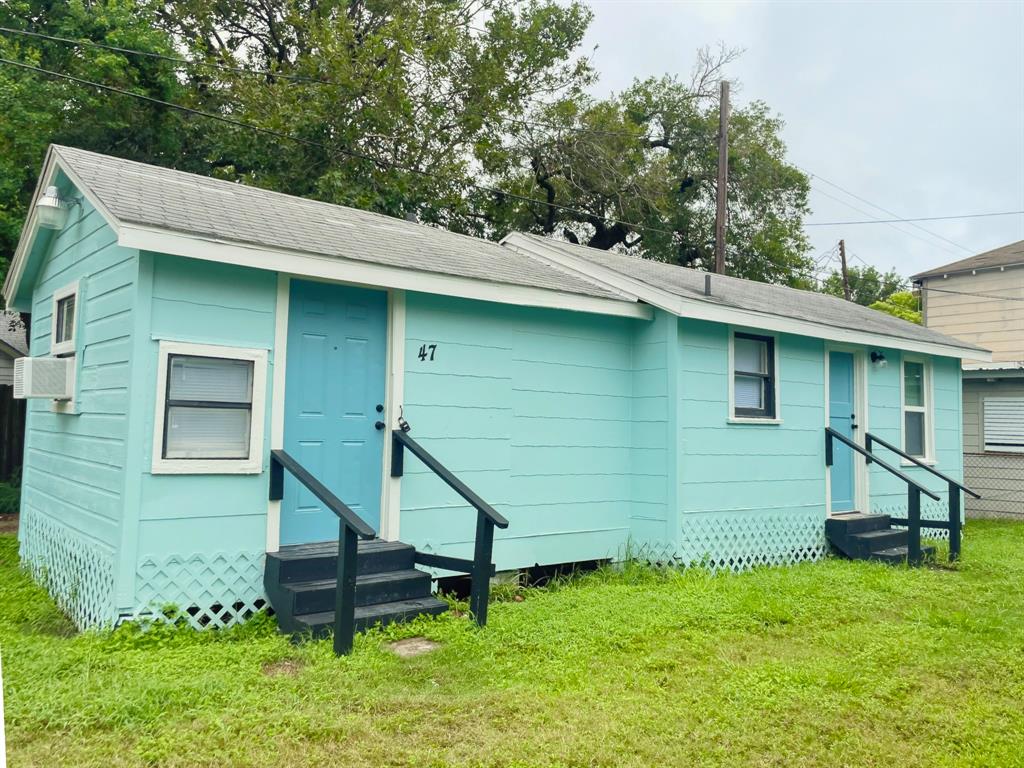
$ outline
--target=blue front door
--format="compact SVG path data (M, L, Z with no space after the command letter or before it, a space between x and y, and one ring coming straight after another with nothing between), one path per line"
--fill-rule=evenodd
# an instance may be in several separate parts
M831 428L849 438L854 439L856 421L854 387L854 359L852 354L841 352L829 352L829 424ZM853 511L855 505L854 478L854 453L849 447L837 441L833 441L833 463L831 469L831 512Z
M385 292L329 284L291 280L286 376L284 449L374 528L379 531L384 430L375 429L385 392L386 326L386 296ZM338 535L338 519L287 472L281 509L280 540L283 545L335 540Z

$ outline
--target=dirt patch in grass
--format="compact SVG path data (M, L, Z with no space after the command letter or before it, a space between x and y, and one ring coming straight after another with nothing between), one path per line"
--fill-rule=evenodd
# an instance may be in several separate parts
M19 523L19 516L12 514L0 514L0 534L17 534Z
M305 662L295 659L281 659L276 661L265 663L262 667L262 673L269 677L293 677L299 674L306 667Z
M422 655L440 648L440 644L423 637L412 637L390 643L388 645L389 650L402 658L408 658Z

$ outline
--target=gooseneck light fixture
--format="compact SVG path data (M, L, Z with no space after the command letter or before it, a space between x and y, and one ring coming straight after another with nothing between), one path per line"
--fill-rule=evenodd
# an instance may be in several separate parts
M43 195L36 203L35 208L39 226L46 229L61 230L65 226L70 208L80 203L79 198L62 198L56 186L48 186Z

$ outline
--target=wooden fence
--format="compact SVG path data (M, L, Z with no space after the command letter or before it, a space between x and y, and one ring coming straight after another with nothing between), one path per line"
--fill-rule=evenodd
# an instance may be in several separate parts
M26 401L13 399L13 387L8 385L0 385L0 481L7 481L21 468L23 459L25 426L26 418Z

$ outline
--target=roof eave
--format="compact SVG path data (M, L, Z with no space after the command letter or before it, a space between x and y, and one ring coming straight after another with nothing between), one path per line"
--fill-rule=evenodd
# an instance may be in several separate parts
M939 278L956 275L971 274L984 271L1003 271L1014 268L1024 267L1024 261L1020 261L1006 264L976 267L969 267L950 270L931 270L926 272L911 276L910 280L916 284L928 279Z
M651 308L640 303L636 295L623 291L617 291L621 298L606 298L544 288L486 281L477 278L448 275L312 253L291 251L122 222L118 235L118 244L124 247L266 270L294 276L329 280L373 287L415 291L498 303L566 310L649 320L653 315Z

